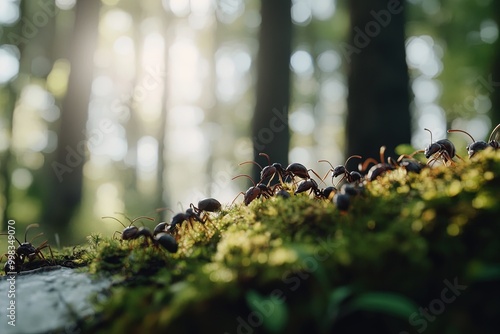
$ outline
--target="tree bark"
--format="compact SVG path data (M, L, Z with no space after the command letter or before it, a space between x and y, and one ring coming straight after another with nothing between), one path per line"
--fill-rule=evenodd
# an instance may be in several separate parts
M289 142L290 138L288 123L288 108L290 96L290 63L292 28L291 16L290 12L291 6L291 0L261 0L261 20L257 66L256 103L252 125L252 139L254 151L254 160L265 166L269 163L264 157L258 155L262 152L267 153L273 162L281 162L285 168L288 161ZM256 183L260 180L260 169L254 166L252 176Z
M500 38L497 38L495 45L495 48L493 61L491 79L491 83L493 87L487 87L492 90L491 96L492 104L492 110L491 114L492 128L493 128L498 124L500 124ZM493 11L497 25L500 26L500 2L497 1L492 2Z
M411 120L409 108L409 76L406 62L405 43L405 13L403 1L393 0L350 0L349 4L351 17L351 33L348 45L343 44L342 49L346 58L349 63L348 84L349 91L346 135L347 139L346 152L348 156L355 154L362 155L364 159L369 157L378 158L381 145L387 146L386 156L394 154L394 148L399 144L410 143L411 137Z

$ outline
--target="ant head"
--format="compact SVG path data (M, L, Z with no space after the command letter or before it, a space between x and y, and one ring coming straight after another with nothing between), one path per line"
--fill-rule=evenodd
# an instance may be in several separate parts
M343 165L339 165L334 168L333 167L332 174L332 178L334 178L340 175L347 173L347 170L345 166Z
M466 147L467 149L469 158L470 158L476 153L479 151L486 149L489 145L489 144L483 141L478 141L472 143Z
M428 128L424 128L424 130L429 132L431 137L431 143L425 148L424 153L425 157L428 158L429 158L434 154L439 151L441 147L436 143L433 142L432 133Z
M284 169L280 163L273 163L271 166L275 168L276 168L276 170L280 172L284 172Z
M441 146L439 144L435 143L432 143L426 147L424 151L424 154L427 159L429 158L436 153L441 149Z

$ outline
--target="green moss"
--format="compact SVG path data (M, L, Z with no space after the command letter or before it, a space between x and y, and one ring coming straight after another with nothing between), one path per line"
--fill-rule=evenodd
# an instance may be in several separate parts
M500 244L496 241L500 233L498 195L500 191L500 152L488 150L469 160L451 167L426 168L419 174L406 173L403 169L387 173L375 181L366 184L360 195L352 197L349 212L340 212L331 201L315 199L303 194L286 198L257 199L248 206L236 205L211 217L212 224L195 224L192 230L182 230L178 253L172 254L139 240L125 242L92 236L87 257L92 272L107 272L122 280L111 292L110 298L101 305L99 316L87 324L86 331L108 333L161 332L236 332L246 328L241 321L257 324L255 332L300 332L306 329L315 332L343 331L349 328L353 332L415 332L420 328L407 321L416 306L427 307L431 301L439 298L447 280L467 285L467 290L428 327L427 333L440 333L451 328L450 333L489 332L493 317L490 313L478 311L477 307L499 309L499 300L492 290L482 285L486 282L498 284L500 279Z

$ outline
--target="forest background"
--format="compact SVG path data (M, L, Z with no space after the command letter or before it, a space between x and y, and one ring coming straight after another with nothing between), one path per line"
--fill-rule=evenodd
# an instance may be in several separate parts
M255 160L266 166L267 160L257 154L266 151L275 163L299 162L323 176L330 167L316 162L325 158L336 166L353 154L377 157L380 145L386 145L390 156L398 144L409 144L421 150L432 140L424 128L432 129L434 141L446 137L448 128L467 130L476 140L485 139L500 120L500 42L498 38L500 2L491 0L275 0L165 0L161 1L103 0L44 0L30 1L0 0L0 213L3 230L9 218L16 221L21 232L27 224L40 223L51 244L74 244L93 231L111 235L118 227L101 216L148 216L167 220L172 214L163 207L177 212L210 195L227 205L249 184L231 178L242 173L256 174L251 165L238 166L241 161ZM470 139L462 134L449 135L462 156Z

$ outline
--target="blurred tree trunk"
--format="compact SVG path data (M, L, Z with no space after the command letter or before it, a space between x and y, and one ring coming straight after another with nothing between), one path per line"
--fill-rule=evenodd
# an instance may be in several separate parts
M0 217L1 221L0 226L1 231L7 231L7 223L9 219L16 219L9 212L9 207L11 196L11 176L12 168L11 161L12 157L11 144L9 144L5 151L1 153L0 158ZM14 111L18 95L14 82L10 82L1 87L0 88L0 106L2 126L6 128L10 141L12 141L13 119ZM5 44L13 44L8 38L9 34L21 36L21 19L16 24L9 29L4 34L0 34L0 45ZM21 55L23 55L24 44L17 44ZM23 14L23 7L27 5L23 3L24 4L20 4L20 13ZM21 67L18 71L21 72Z
M271 158L272 162L279 162L286 165L288 160L289 142L290 137L288 125L288 109L290 94L290 64L292 26L290 10L291 6L291 0L261 0L261 19L257 65L256 102L252 127L252 139L254 151L254 159L263 165L267 165L267 160L259 156L259 152L266 152ZM259 179L260 170L255 166L252 176L257 183Z
M44 208L44 223L49 231L60 234L63 238L68 232L68 226L72 217L80 203L82 194L83 168L86 152L86 124L88 116L88 108L93 76L93 57L96 46L98 31L100 0L77 1L75 8L75 21L72 40L69 46L70 52L71 73L69 77L67 94L63 103L62 108L56 158L52 163L50 195L45 197L47 202Z
M342 50L349 65L348 84L349 92L348 101L346 156L357 154L362 155L364 159L370 157L378 158L380 146L385 145L387 149L386 157L394 154L394 148L399 144L410 143L411 137L411 121L409 109L409 76L406 62L405 43L405 17L404 2L397 0L350 0L349 4L351 23L349 43L342 45Z
M9 205L11 197L11 164L12 154L10 144L0 156L0 175L1 179L0 184L0 202L1 206L0 207L1 231L7 231L7 223L9 219L13 219L16 218L10 215L8 204ZM2 90L1 95L5 95L6 97L0 104L0 108L5 110L2 116L2 121L5 122L3 126L7 127L10 140L12 136L13 114L17 98L17 94L12 84L8 83Z
M491 96L493 108L492 109L491 117L493 128L498 124L500 124L500 38L497 38L495 45L494 57L493 62L491 78L491 83L493 87L488 89L492 89L492 96ZM500 1L493 1L492 3L493 11L497 25L500 26Z

